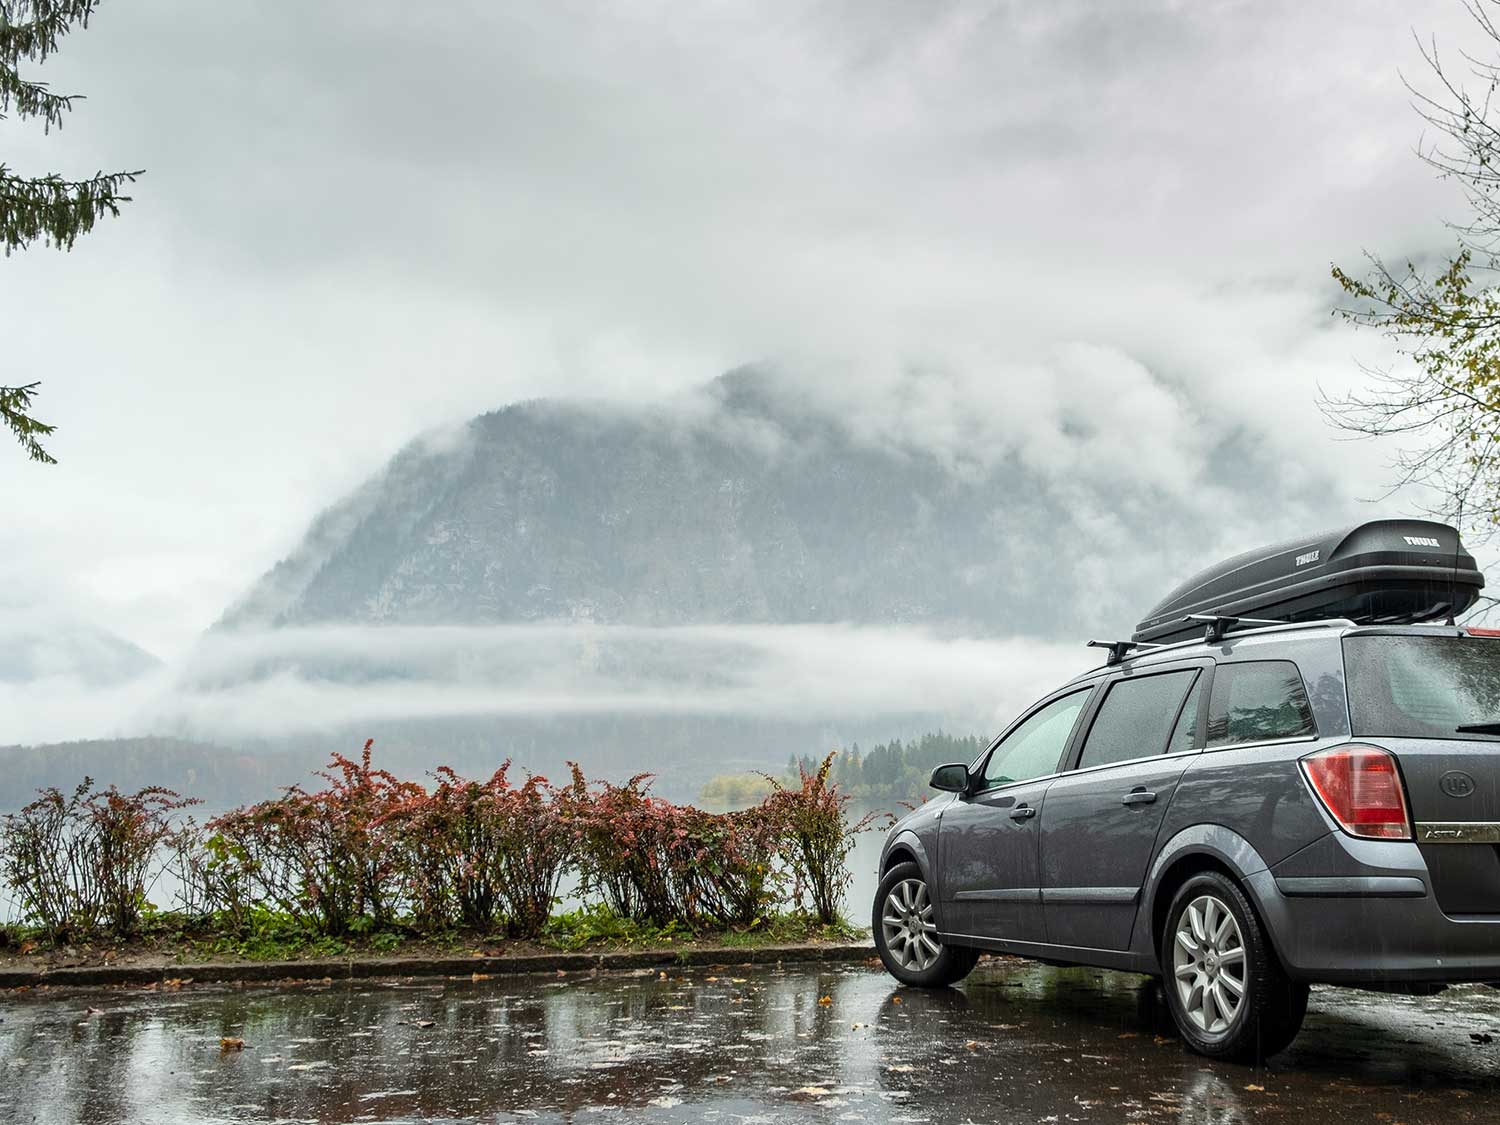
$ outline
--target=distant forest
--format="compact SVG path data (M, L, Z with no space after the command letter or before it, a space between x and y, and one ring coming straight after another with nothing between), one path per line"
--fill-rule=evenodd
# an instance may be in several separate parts
M89 776L102 787L112 785L128 792L156 784L203 801L205 813L272 796L283 786L303 781L321 759L310 755L248 754L205 743L166 737L145 737L52 744L47 746L0 746L0 811L13 811L34 800L38 789L52 785L68 791Z
M855 798L882 802L917 801L929 794L928 783L933 767L952 762L971 763L986 745L976 735L960 736L938 731L904 742L899 739L862 751L857 742L836 752L831 778ZM708 781L699 798L705 808L720 809L743 807L761 799L771 783L756 773L722 774ZM784 778L796 778L799 767L810 772L819 768L823 756L793 755L788 761Z

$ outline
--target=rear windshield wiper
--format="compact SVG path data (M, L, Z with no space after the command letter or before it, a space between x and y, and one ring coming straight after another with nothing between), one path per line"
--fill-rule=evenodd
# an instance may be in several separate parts
M1461 725L1455 728L1456 733L1479 733L1500 735L1500 720Z

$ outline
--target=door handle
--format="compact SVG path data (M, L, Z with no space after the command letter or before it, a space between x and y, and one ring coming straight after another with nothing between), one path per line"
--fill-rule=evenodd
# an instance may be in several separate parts
M1017 821L1022 821L1036 816L1036 809L1026 804L1021 804L1013 808L1009 813L1010 818Z
M1129 806L1154 803L1157 798L1157 793L1139 787L1126 793L1122 798L1122 804Z

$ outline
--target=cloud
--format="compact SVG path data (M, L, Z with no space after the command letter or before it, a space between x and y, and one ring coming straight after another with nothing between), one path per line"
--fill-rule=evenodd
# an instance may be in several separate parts
M210 634L180 666L151 673L129 684L97 689L69 677L45 677L24 685L0 683L1 743L125 736L150 732L223 739L271 739L365 722L429 718L606 714L645 716L712 716L785 722L936 714L966 729L991 729L1049 688L1097 662L1083 647L1017 639L944 638L925 630L829 626L640 628L542 625L476 628L338 627Z
M1250 486L1298 511L1308 480L1327 481L1330 507L1383 491L1379 451L1335 444L1312 406L1316 383L1345 384L1379 347L1330 323L1328 261L1356 261L1362 245L1396 256L1444 247L1457 198L1410 154L1419 129L1397 70L1419 64L1406 35L1415 19L1453 49L1472 43L1459 10L1422 12L1391 0L1348 13L1325 5L826 3L774 11L755 3L412 7L388 1L315 5L287 20L263 5L186 7L160 0L106 8L41 71L56 87L88 94L62 132L48 137L13 119L0 124L9 164L28 170L147 167L132 204L66 256L36 249L8 260L0 288L9 370L43 378L40 416L59 425L55 471L0 456L9 568L58 577L63 594L152 651L180 655L253 579L290 551L315 515L368 478L416 432L544 393L656 401L748 361L799 371L811 394L874 437L936 449L958 473L1003 452L1058 478L1209 494L1221 450L1240 433L1265 455Z

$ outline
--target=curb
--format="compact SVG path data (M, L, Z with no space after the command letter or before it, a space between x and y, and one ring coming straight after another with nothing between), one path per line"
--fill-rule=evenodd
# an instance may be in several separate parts
M0 970L0 988L37 987L86 987L160 984L170 981L184 983L218 983L349 980L396 977L444 977L505 976L627 970L646 968L862 961L876 956L873 944L829 944L738 949L725 947L585 953L562 953L519 957L375 958L248 962L217 964L174 964L163 966L91 966L50 969Z

